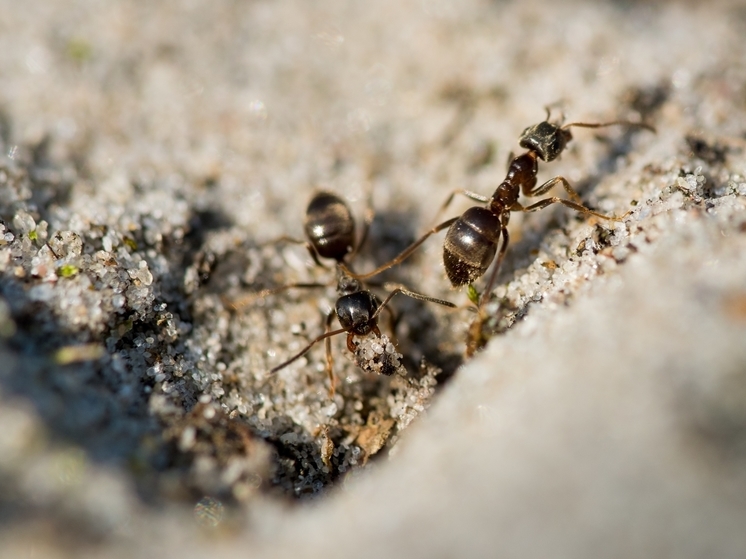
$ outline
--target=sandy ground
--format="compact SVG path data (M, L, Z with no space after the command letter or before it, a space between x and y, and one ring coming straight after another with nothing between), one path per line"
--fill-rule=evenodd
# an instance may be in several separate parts
M601 556L742 557L746 554L746 122L745 8L737 2L571 2L546 6L538 2L214 2L0 2L0 513L0 557L338 557L597 557ZM572 128L574 138L559 160L540 164L539 181L564 175L592 209L625 218L615 223L555 206L510 219L510 245L480 331L465 291L450 288L441 261L443 233L367 287L382 299L394 281L460 306L453 310L396 296L394 330L382 312L381 329L396 340L402 366L390 377L362 371L347 350L343 334L332 339L336 392L330 397L323 342L277 374L267 374L321 333L338 296L332 266L316 267L300 240L306 206L315 192L329 189L348 203L360 229L372 205L376 216L353 264L363 272L387 261L434 224L444 199L457 187L489 196L503 179L522 129L543 120L550 105L553 120L596 122L623 119L652 124L655 133L637 127ZM490 343L471 360L463 354L477 331ZM262 295L262 290L297 282L324 286ZM472 204L459 196L439 217L454 217Z

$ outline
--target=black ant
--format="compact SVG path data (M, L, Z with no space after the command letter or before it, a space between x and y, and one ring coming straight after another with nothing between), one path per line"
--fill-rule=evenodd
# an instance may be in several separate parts
M365 241L371 220L371 215L366 220L364 230L359 243L355 242L355 221L347 204L338 196L329 192L322 191L315 194L307 207L304 228L308 242L285 238L291 241L304 243L317 264L321 265L320 258L335 260L336 266L336 283L339 296L333 309L327 314L325 332L312 340L299 352L271 370L269 374L274 374L303 356L318 342L325 341L326 351L326 366L330 381L330 397L334 394L335 381L333 376L330 338L347 332L346 346L358 358L358 347L354 339L372 334L385 341L378 326L378 317L395 295L400 293L418 300L435 303L449 307L456 307L453 303L414 292L401 285L388 283L383 286L391 289L388 295L382 302L357 279L352 274L347 260L353 258ZM398 367L398 355L382 346L372 359L367 359L365 369L391 376ZM329 284L317 283L296 283L265 290L255 294L254 299L294 288L325 287ZM334 316L338 318L341 328L330 330Z
M497 259L487 282L486 287L478 301L474 298L479 311L483 308L492 291L509 243L508 223L512 212L534 212L555 203L561 204L582 213L613 221L622 221L630 212L618 217L599 213L586 207L578 194L564 177L557 176L537 186L538 160L549 162L557 158L564 150L572 138L570 127L599 128L615 125L623 125L644 128L654 132L654 128L646 124L620 120L602 123L573 122L565 125L549 122L551 112L547 109L546 120L526 128L520 136L519 144L528 151L515 157L511 153L506 177L489 198L464 189L455 190L448 196L439 213L445 210L456 194L462 194L471 199L487 205L487 207L474 206L466 210L461 216L452 218L435 226L389 262L366 274L355 274L345 269L352 277L360 280L376 275L408 258L431 235L448 228L444 241L443 258L446 273L453 287L469 285L485 274L497 255ZM547 198L525 207L517 201L521 193L527 197L537 197L545 194L558 184L562 185L572 200L555 197ZM503 243L498 248L500 237Z

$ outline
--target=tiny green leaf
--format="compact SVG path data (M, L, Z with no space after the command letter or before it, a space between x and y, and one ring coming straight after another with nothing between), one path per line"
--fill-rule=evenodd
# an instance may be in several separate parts
M77 275L79 271L78 267L72 264L64 264L60 267L59 272L62 277L68 278Z
M480 297L479 293L473 285L474 284L469 284L467 288L467 296L471 302L478 306L479 302Z

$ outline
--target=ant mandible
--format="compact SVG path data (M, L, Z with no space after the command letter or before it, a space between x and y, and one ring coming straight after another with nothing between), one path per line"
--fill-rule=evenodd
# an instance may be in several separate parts
M569 182L562 175L552 178L537 187L538 160L549 162L557 158L564 150L572 138L571 128L598 128L619 125L644 128L656 132L649 124L620 120L602 123L573 122L568 124L550 123L550 112L548 108L546 120L526 128L519 138L519 145L528 151L517 156L511 155L505 179L489 198L464 189L456 189L449 195L438 213L443 212L457 194L462 194L471 199L487 205L486 207L473 206L465 211L461 216L452 218L435 226L389 262L366 274L355 274L345 269L352 277L361 280L370 277L398 264L407 258L432 235L447 228L443 249L443 261L447 276L454 287L471 284L486 273L497 254L497 259L478 303L478 311L482 308L490 296L509 243L508 225L511 212L533 212L553 204L558 203L582 213L613 221L622 221L629 213L619 216L606 215L587 208ZM545 194L560 183L572 200L555 197L547 198L525 207L517 201L521 193L527 197L537 197ZM502 242L498 249L500 238Z
M334 395L335 383L330 338L347 332L346 346L350 352L357 356L355 337L364 337L371 333L382 339L377 319L395 295L402 294L421 301L430 302L453 308L453 303L411 291L402 285L388 283L383 286L392 289L382 302L355 277L347 260L353 258L366 239L371 220L370 215L366 220L360 242L355 242L355 221L347 204L338 195L322 191L315 194L307 207L304 228L308 241L304 243L317 264L321 265L320 258L334 260L336 265L336 287L339 296L333 309L327 314L325 331L312 340L296 354L271 370L270 374L276 373L303 356L320 341L325 341L326 351L326 367L330 382L330 397ZM385 351L368 362L373 365L367 369L391 376L396 370L398 361ZM294 283L258 292L252 299L263 297L293 288L325 287L330 284L316 283ZM330 331L334 316L338 318L341 328ZM304 242L286 238L282 239L297 242Z

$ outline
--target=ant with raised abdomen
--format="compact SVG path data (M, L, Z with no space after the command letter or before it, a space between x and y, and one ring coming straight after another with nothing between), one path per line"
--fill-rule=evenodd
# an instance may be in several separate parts
M538 160L549 162L557 158L564 150L572 138L570 128L600 128L615 125L621 125L644 128L654 132L654 128L646 124L620 120L602 123L573 122L565 125L550 122L550 113L547 108L546 120L526 128L519 138L519 145L528 151L522 154L510 157L506 177L489 198L464 189L455 190L448 196L439 213L449 205L456 194L462 194L471 199L487 205L483 207L475 206L468 209L460 216L449 219L435 226L389 262L366 274L355 274L345 269L352 277L361 280L375 275L398 264L407 258L432 235L447 228L443 249L443 261L447 276L454 287L469 285L485 274L497 255L497 259L488 278L486 287L478 301L478 311L483 308L492 291L509 243L508 223L512 212L534 212L555 203L561 204L582 213L613 221L622 221L629 213L619 216L606 215L592 210L583 205L579 195L564 177L557 176L537 186ZM572 200L555 197L546 198L526 207L519 203L519 196L537 197L547 193L557 184L561 184ZM502 244L497 248L502 237Z
M436 303L448 307L456 307L453 303L414 292L399 284L386 283L382 286L391 290L382 302L355 277L347 262L356 254L366 239L371 219L367 218L360 242L356 243L355 222L349 207L339 196L329 192L322 191L315 194L307 207L304 228L308 242L291 240L304 243L317 264L321 265L320 258L335 260L336 266L336 287L339 296L333 309L327 314L325 332L312 340L299 352L271 370L270 374L276 373L303 356L320 341L325 341L326 351L326 366L330 382L330 397L334 394L335 382L332 367L330 338L347 332L346 344L349 351L359 359L355 337L364 337L371 333L385 341L378 326L378 318L381 311L385 309L393 297L400 293L421 301ZM360 365L366 370L392 375L398 367L398 355L386 344ZM252 300L294 288L326 287L331 284L317 283L294 283L264 290L255 294ZM339 320L341 328L330 330L335 315ZM245 302L233 302L232 307L244 306Z

